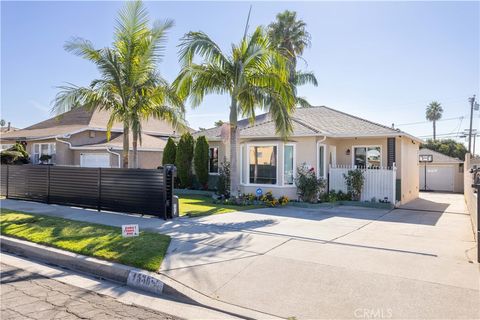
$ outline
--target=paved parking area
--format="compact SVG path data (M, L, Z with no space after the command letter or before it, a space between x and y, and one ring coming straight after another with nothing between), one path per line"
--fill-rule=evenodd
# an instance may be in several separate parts
M340 207L310 210L291 207L276 209L261 209L245 212L238 212L195 219L181 219L166 222L156 219L147 219L126 215L104 213L14 201L1 201L8 207L86 221L115 225L126 223L139 223L141 228L158 231L172 236L172 242L160 272L165 274L203 293L226 302L283 317L295 317L300 319L323 318L427 318L479 318L479 267L476 263L474 238L469 216L465 212L462 195L425 193L416 201L394 211L353 207Z

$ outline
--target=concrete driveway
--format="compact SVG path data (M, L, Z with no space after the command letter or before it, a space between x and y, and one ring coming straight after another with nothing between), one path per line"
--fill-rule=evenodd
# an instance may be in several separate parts
M192 224L168 232L174 238L167 257L162 266L161 272L208 295L224 301L279 316L309 319L320 318L479 318L479 267L476 263L474 237L469 217L465 212L462 195L425 193L417 200L393 211L350 207L310 210L293 208L265 209L212 216L191 220Z
M299 319L337 318L436 318L480 318L479 302L479 265L475 262L475 244L470 219L464 208L463 196L454 194L424 193L419 199L393 211L352 207L339 207L310 210L290 207L277 209L262 209L245 212L237 212L194 219L183 218L172 221L165 221L134 216L20 201L2 200L1 205L8 208L57 216L71 219L118 226L128 223L138 223L141 228L172 235L172 241L160 272L206 295L237 305L279 317L295 317Z

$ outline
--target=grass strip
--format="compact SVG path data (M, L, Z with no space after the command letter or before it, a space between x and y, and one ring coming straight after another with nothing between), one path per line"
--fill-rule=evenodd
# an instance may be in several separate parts
M32 214L6 209L2 209L0 215L0 231L2 235L14 237L80 254L131 266L151 271L158 271L171 241L169 236L151 232L141 231L138 237L123 238L121 232L121 228L76 221L54 217Z
M179 195L179 202L180 216L188 215L190 217L195 217L211 215L216 214L220 214L237 211L242 211L254 209L259 208L264 208L264 205L251 205L241 206L231 205L217 204L213 203L213 199L211 197L202 195Z

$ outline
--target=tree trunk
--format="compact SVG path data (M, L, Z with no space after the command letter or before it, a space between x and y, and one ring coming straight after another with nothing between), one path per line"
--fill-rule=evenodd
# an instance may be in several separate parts
M123 138L123 168L128 168L129 166L129 132L130 132L128 124L124 123Z
M433 141L436 141L436 122L434 119L433 124Z
M230 163L231 167L230 178L230 195L234 197L238 197L239 181L239 171L237 157L238 153L239 141L237 123L237 118L238 112L237 107L237 103L236 99L232 98L230 110Z
M132 144L133 148L132 167L134 168L138 168L138 133L134 132L133 131L133 135Z

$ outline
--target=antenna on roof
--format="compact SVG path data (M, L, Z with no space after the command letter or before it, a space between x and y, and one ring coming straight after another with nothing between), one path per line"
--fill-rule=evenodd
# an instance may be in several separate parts
M248 14L245 28L244 35L243 39L245 40L246 38L249 26L249 22L252 8L252 6L251 4L249 10Z

